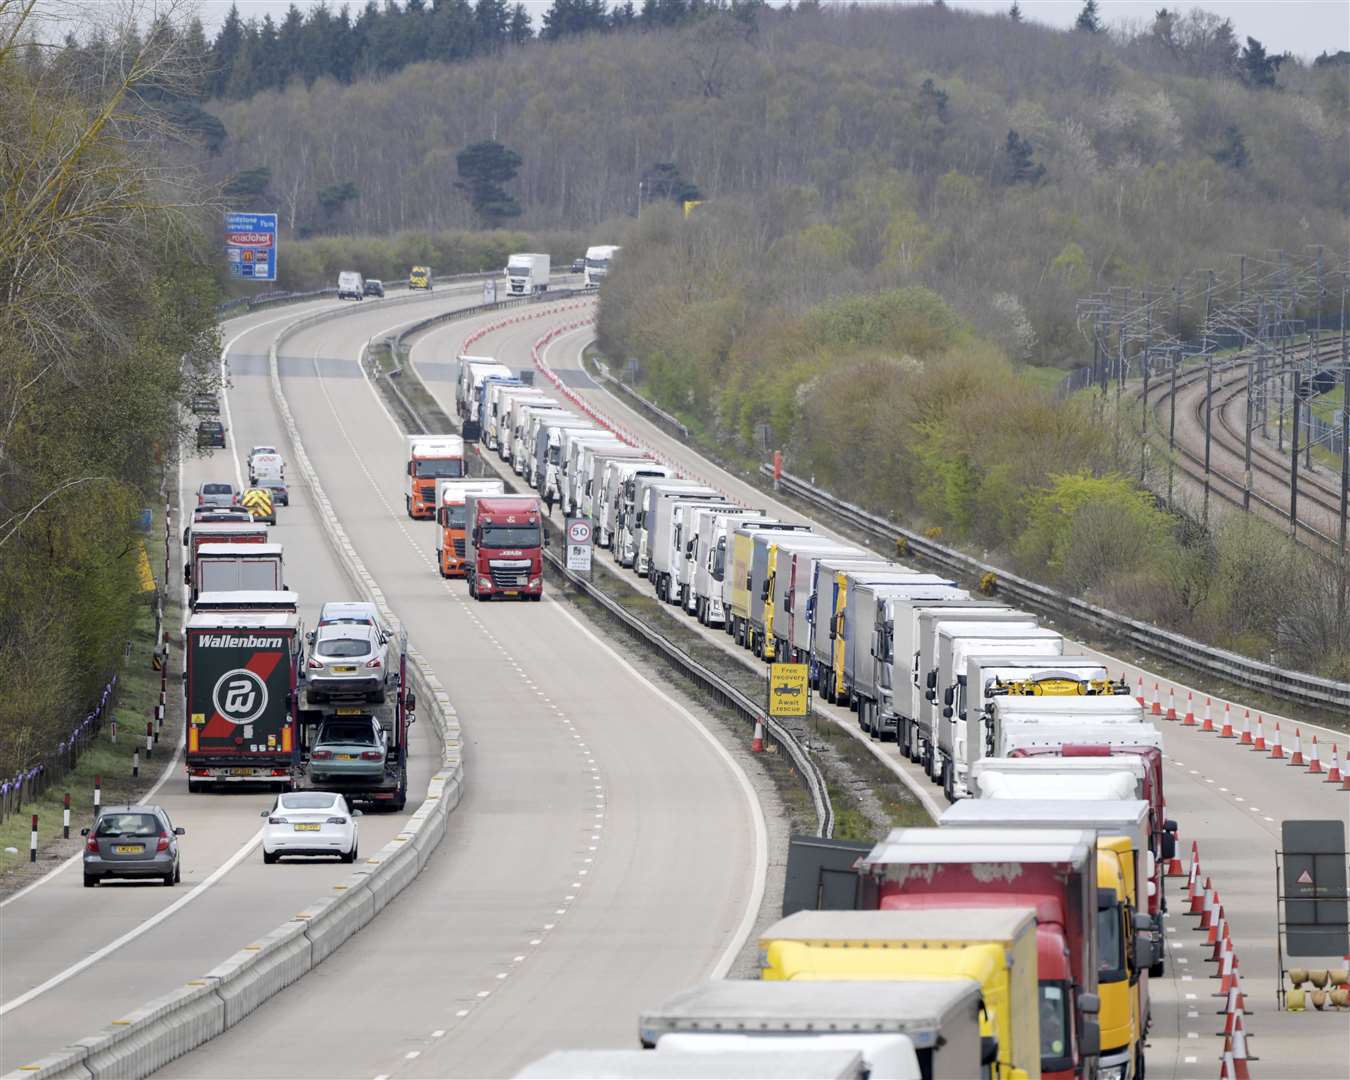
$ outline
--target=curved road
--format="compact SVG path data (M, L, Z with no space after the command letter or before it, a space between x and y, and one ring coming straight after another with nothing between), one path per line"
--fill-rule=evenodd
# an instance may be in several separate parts
M410 521L403 511L404 439L357 365L363 342L424 310L420 304L392 313L373 309L303 331L286 342L281 357L282 382L305 446L357 550L444 684L465 726L466 796L451 820L449 835L420 877L371 925L314 973L223 1036L170 1066L166 1076L503 1076L554 1047L630 1043L636 1009L728 966L758 909L765 855L763 817L742 772L696 720L548 595L541 604L470 604L462 581L443 581L434 570L432 523Z

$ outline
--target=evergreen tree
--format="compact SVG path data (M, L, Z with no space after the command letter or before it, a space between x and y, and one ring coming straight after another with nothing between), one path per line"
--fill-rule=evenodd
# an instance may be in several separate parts
M508 33L509 39L512 45L519 46L524 45L533 38L533 29L531 19L523 3L516 3L512 10Z
M1245 145L1245 139L1237 125L1229 125L1222 134L1219 148L1211 155L1213 160L1236 170L1242 170L1250 161L1249 155Z
M1246 40L1247 44L1240 54L1240 77L1245 84L1254 88L1273 88L1276 84L1276 74L1284 58L1279 56L1269 56L1264 47L1257 39L1248 36Z
M270 168L264 166L244 170L236 174L222 187L222 194L233 200L254 198L265 194L270 184L271 176Z
M244 38L244 26L236 4L232 4L212 45L210 59L211 71L208 83L210 96L217 97L222 96L232 76L234 66Z
M1009 10L1009 18L1016 23L1020 23L1023 18L1021 10L1017 0L1014 0Z
M1008 133L1003 151L1002 172L1002 181L1007 187L1021 183L1036 184L1045 176L1045 166L1033 162L1034 150L1029 141L1021 136L1015 129L1010 129Z
M520 215L521 209L516 199L504 190L503 186L515 177L521 163L520 155L495 140L487 140L467 147L456 155L456 163L459 179L454 186L469 197L473 209L485 227L498 227L506 220Z
M475 54L479 33L477 18L474 8L470 6L469 0L441 0L434 9L426 53L426 59L451 61L465 59Z
M604 0L553 0L551 7L543 16L543 27L539 36L546 40L557 40L570 35L606 30L608 26L608 18Z
M681 175L677 164L668 162L658 162L650 166L643 172L639 182L644 201L659 199L668 199L678 203L703 198L697 186L685 180Z
M1077 30L1095 34L1101 32L1103 28L1098 13L1098 6L1096 0L1085 0L1084 5L1077 18L1075 24Z
M255 50L255 70L261 85L269 89L279 88L284 82L281 70L281 54L277 30L271 17L269 13L263 17L258 29Z
M293 2L289 7L278 32L278 69L277 86L282 89L292 79L299 77L303 63L304 37L304 20L301 12Z
M476 30L476 51L494 53L500 51L508 41L511 13L507 0L477 0L474 15Z
M349 203L359 199L359 190L356 184L350 181L343 181L320 189L317 193L317 197L324 212L326 223L331 225L334 219L340 215Z
M616 4L610 12L609 21L611 29L618 30L628 30L639 24L639 16L632 0L626 0L621 4Z
M919 96L918 107L921 120L925 121L934 120L945 125L948 121L948 94L936 87L932 78L926 78L921 85Z

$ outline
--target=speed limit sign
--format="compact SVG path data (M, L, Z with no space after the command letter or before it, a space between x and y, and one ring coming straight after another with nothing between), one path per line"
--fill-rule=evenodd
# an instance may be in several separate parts
M567 569L589 573L591 569L593 546L593 534L591 521L580 518L572 518L567 523Z

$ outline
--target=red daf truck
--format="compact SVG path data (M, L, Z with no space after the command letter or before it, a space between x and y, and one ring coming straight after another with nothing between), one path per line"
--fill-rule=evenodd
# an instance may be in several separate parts
M466 498L466 524L465 566L470 594L480 601L495 598L541 599L543 591L543 548L546 542L539 499L535 496L467 493Z

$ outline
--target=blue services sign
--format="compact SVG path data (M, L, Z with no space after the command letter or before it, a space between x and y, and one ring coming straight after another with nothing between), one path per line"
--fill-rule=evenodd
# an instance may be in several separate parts
M274 282L277 276L277 215L273 213L227 213L225 221L225 244L232 277Z

